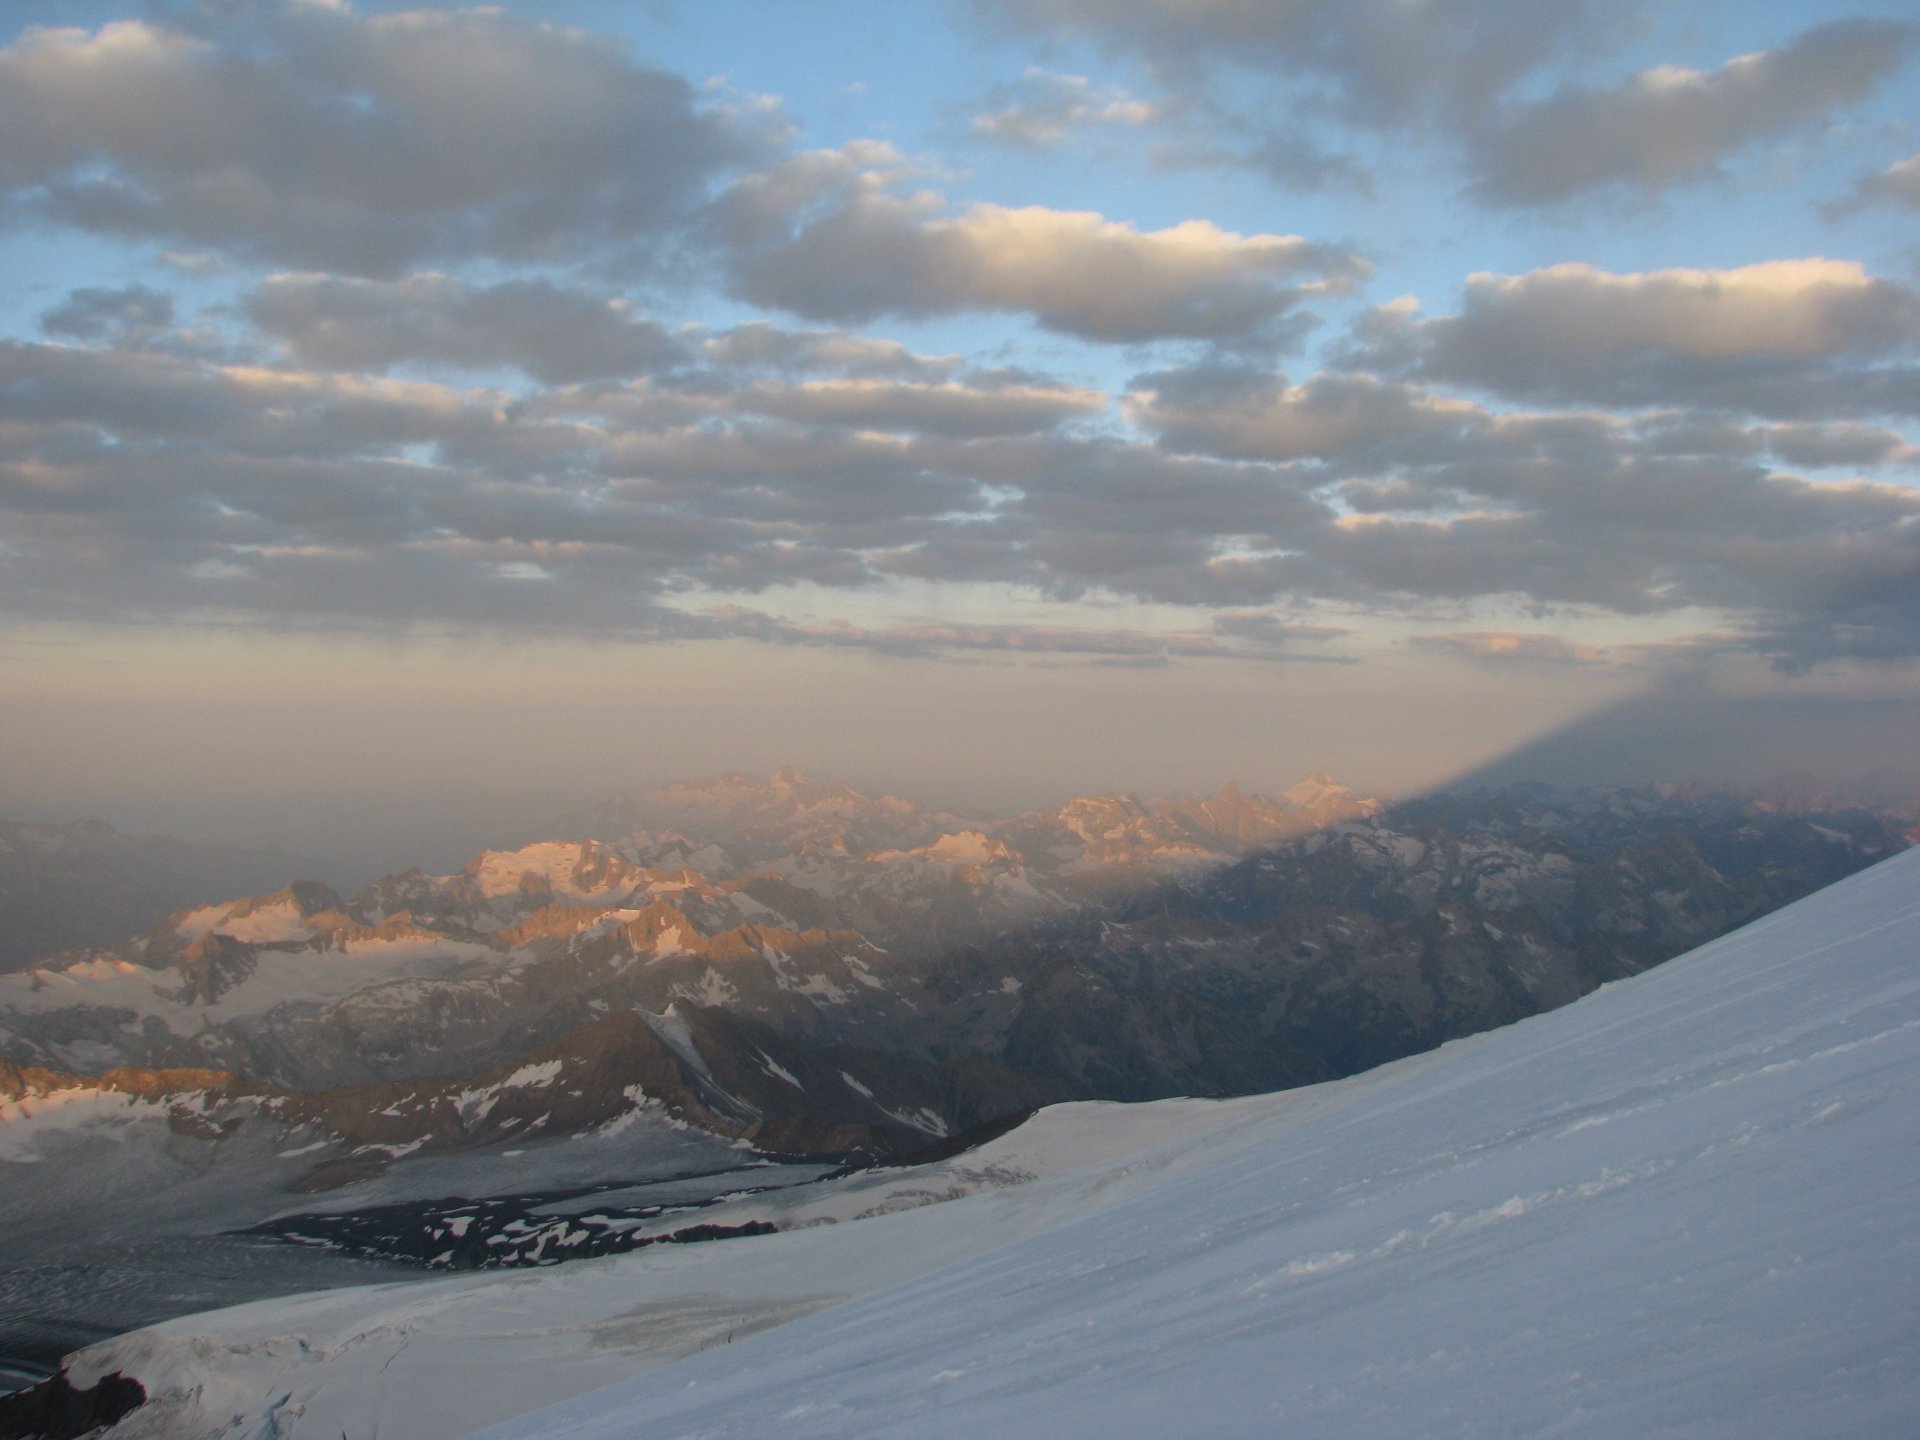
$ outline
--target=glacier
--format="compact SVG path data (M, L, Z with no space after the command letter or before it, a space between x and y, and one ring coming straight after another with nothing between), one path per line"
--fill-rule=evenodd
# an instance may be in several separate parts
M1902 854L1680 958L1552 1012L1339 1082L1257 1098L1055 1106L986 1146L928 1167L869 1172L707 1212L718 1223L770 1217L782 1232L566 1266L282 1299L171 1321L80 1352L67 1367L76 1386L118 1370L140 1379L152 1400L107 1433L133 1437L406 1435L412 1440L623 1440L627 1437L1076 1436L1894 1436L1920 1432L1920 912L1920 849Z

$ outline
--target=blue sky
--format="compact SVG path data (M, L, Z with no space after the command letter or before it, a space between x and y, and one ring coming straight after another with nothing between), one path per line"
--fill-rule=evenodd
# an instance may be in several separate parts
M951 794L1271 779L1320 766L1411 789L1662 694L1779 709L1853 704L1892 718L1823 757L1816 729L1759 722L1723 747L1729 769L1910 762L1920 646L1920 88L1920 29L1898 4L1601 4L1571 0L955 0L947 5L527 2L481 11L311 0L18 4L0 42L0 654L20 697L0 737L28 763L0 803L46 813L90 807L183 826L266 825L262 787L291 797L495 783L505 748L532 745L532 788L795 760ZM553 736L488 695L538 688ZM320 669L330 686L303 710L260 711ZM1637 779L1700 761L1644 746Z

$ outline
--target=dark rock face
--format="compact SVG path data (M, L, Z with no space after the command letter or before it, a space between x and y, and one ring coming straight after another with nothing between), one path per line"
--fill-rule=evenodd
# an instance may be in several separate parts
M1904 847L1904 834L1865 812L1813 818L1769 814L1720 795L1503 793L1486 798L1422 802L1302 837L1189 880L1159 884L1102 907L991 944L947 954L925 968L927 986L939 999L940 1054L964 1051L1087 1097L1141 1099L1173 1094L1251 1092L1344 1075L1551 1008L1690 949Z
M572 1193L432 1201L370 1207L359 1211L285 1215L248 1231L299 1244L437 1270L465 1270L547 1266L660 1245L697 1243L775 1233L777 1227L763 1220L734 1225L707 1222L674 1225L676 1218L707 1207L711 1201L693 1205L600 1205L591 1214L558 1216L542 1212L541 1204L573 1198ZM743 1187L732 1194L753 1193L752 1187Z
M0 1398L0 1440L74 1440L115 1423L146 1401L146 1391L137 1381L116 1372L103 1377L85 1391L74 1388L64 1371L28 1388Z

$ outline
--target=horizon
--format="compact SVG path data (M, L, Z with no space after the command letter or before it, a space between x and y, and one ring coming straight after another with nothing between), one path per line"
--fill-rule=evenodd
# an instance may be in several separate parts
M19 0L0 33L0 485L0 814L335 856L435 856L606 791L789 763L953 808L1028 806L1073 793L1275 790L1312 771L1403 798L1488 777L1564 783L1739 783L1920 768L1920 62L1920 23L1896 0L1610 6L1465 0L1442 6L976 0L930 8L518 0L488 10L346 0Z
M462 793L455 818L434 817L423 830L382 833L377 819L349 809L304 823L298 831L256 834L155 832L121 824L106 816L9 811L0 796L0 822L63 827L98 823L129 837L278 851L313 869L288 876L288 884L313 879L350 893L378 879L418 868L432 874L455 873L483 855L589 838L556 827L562 819L609 801L646 801L659 791L735 780L770 790L784 774L800 784L847 787L865 800L903 799L925 813L951 815L960 829L995 826L1021 815L1046 814L1077 800L1116 798L1156 808L1212 799L1233 792L1261 802L1283 802L1291 789L1319 780L1381 805L1389 818L1397 806L1446 794L1466 800L1534 786L1566 794L1700 789L1761 802L1785 790L1810 791L1829 799L1837 810L1857 809L1904 815L1920 794L1920 767L1883 766L1846 773L1788 770L1749 780L1672 776L1634 781L1542 777L1514 767L1509 757L1438 784L1399 794L1327 771L1307 771L1273 784L1249 784L1232 775L1197 786L1166 788L1123 785L1031 793L994 800L957 801L864 777L783 764L761 772L739 769L652 779L576 792ZM332 836L336 845L300 848L292 836Z

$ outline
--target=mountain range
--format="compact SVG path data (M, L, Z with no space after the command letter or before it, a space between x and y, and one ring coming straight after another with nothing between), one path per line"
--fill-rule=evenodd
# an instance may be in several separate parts
M689 1210L662 1186L529 1197L503 1220L502 1201L448 1205L411 1232L451 1253L479 1234L589 1253L620 1226L641 1252L555 1271L342 1289L181 1318L82 1350L48 1385L0 1408L0 1421L61 1406L116 1440L270 1434L293 1440L390 1432L421 1440L609 1440L616 1436L1268 1435L1712 1435L1905 1434L1920 1406L1912 1336L1912 1189L1920 1179L1920 992L1910 967L1920 855L1896 857L1657 969L1530 1020L1329 1084L1243 1099L1061 1104L943 1157L813 1179L767 1175ZM355 1244L406 1227L388 1210L284 1222L306 1244Z
M1164 801L1103 794L1005 817L962 816L783 769L765 780L739 773L612 797L444 876L408 870L346 897L318 881L185 907L136 935L53 954L0 979L0 1162L33 1181L0 1198L0 1348L28 1360L181 1307L175 1256L190 1242L220 1256L209 1303L286 1287L283 1271L259 1261L262 1235L307 1246L299 1283L335 1283L322 1255L441 1268L541 1263L670 1237L714 1198L687 1179L664 1211L652 1190L557 1239L513 1194L633 1186L707 1174L711 1191L942 1150L1048 1104L1266 1092L1340 1077L1554 1007L1667 959L1904 848L1915 817L1849 806L1830 811L1697 787L1570 790L1529 787L1392 804L1316 775L1271 798L1238 790ZM137 1193L154 1223L110 1281L60 1259L95 1254ZM229 1231L249 1234L246 1263L229 1273Z

